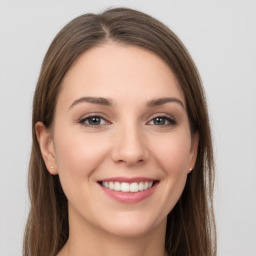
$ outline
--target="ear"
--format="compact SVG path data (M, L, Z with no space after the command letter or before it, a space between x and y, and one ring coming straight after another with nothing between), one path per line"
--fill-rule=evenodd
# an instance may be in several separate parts
M197 158L198 150L199 140L199 136L198 132L196 132L192 134L191 139L190 158L189 156L189 166L188 173L192 171L195 165Z
M46 166L49 172L54 175L58 174L56 166L56 162L55 155L53 140L52 135L50 129L46 128L44 124L41 122L37 122L35 126L35 130L37 138L41 152L43 158Z

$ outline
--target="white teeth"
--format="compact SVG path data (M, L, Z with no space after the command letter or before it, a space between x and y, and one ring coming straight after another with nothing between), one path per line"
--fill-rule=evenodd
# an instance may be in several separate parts
M109 183L104 181L102 184L104 187L108 188L109 184Z
M114 190L116 191L120 191L120 187L121 187L119 182L115 182L114 185Z
M112 182L105 182L108 183L108 188L112 190L114 189L114 183Z
M129 192L130 191L130 187L129 183L122 182L121 185L121 191L124 192Z
M134 182L135 183L131 183L130 186L130 191L133 192L138 192L139 191L139 187L138 183Z
M102 184L102 186L111 190L126 192L130 192L135 193L133 192L143 191L148 189L152 187L153 185L153 181L147 182L149 181L143 182L138 182L140 183L134 182L130 184L126 182L120 182L114 181L116 182L109 181L111 182L103 181Z
M144 185L143 182L140 182L138 186L140 192L141 191L144 189Z

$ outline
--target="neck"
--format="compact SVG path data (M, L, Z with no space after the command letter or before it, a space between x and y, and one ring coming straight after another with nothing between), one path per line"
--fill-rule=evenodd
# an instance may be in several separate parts
M95 256L111 256L115 255L124 256L166 256L168 255L165 250L165 237L166 221L154 229L151 230L144 234L133 236L122 236L113 234L106 231L101 230L87 222L82 225L76 221L70 221L69 232L69 238L67 242L63 248L57 256L82 256L86 255Z

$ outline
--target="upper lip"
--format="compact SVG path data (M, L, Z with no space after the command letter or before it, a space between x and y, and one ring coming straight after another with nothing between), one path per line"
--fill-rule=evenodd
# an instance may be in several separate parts
M149 181L149 182L153 181L157 181L157 179L146 177L110 177L112 178L101 179L103 180L98 180L98 182L111 182L109 181L116 182L124 182L128 183L139 182L144 182Z

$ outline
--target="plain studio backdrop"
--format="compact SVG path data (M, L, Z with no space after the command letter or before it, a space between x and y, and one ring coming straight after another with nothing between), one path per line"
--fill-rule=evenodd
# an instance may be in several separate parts
M134 8L145 12L157 18L166 24L178 35L190 52L197 65L203 80L208 100L214 140L217 173L215 199L218 236L218 256L256 256L256 250L256 86L256 1L217 0L163 1L136 0L122 1L105 0L83 1L62 1L58 0L44 1L0 1L0 256L13 256L22 255L22 244L24 228L29 208L29 203L27 189L27 174L31 143L31 125L32 99L42 60L51 41L58 31L70 20L81 14L89 12L99 12L109 7L117 7L124 6Z

